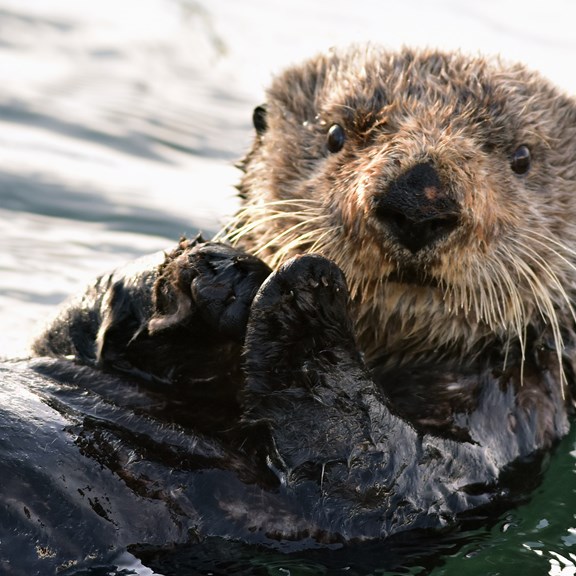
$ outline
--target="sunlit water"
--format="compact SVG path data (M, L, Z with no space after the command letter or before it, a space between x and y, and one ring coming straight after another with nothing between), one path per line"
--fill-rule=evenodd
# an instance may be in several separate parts
M556 0L535 4L489 0L482 3L362 0L353 2L295 0L291 2L204 0L101 0L92 3L69 0L0 0L0 238L3 246L0 252L0 356L26 355L26 344L36 325L52 313L56 305L94 276L141 254L169 248L181 234L214 233L237 206L233 184L239 178L233 164L251 142L251 109L263 99L263 89L273 71L332 45L369 40L393 46L404 44L428 45L502 54L505 58L524 61L570 91L576 92L576 74L573 65L576 54L576 5L570 0ZM491 530L470 534L423 567L417 561L405 569L405 574L545 574L566 576L576 574L576 433L570 434L552 459L543 483L528 504L505 515ZM285 575L327 573L351 574L378 563L379 553L344 567L326 568L329 559L291 558L229 546L226 573ZM222 542L202 558L180 551L155 572L178 573L178 567L208 566L223 555ZM153 570L127 554L88 574L152 574Z

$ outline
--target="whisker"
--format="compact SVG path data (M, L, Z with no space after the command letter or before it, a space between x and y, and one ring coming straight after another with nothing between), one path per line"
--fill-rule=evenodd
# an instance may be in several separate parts
M309 199L288 199L254 203L246 206L237 213L214 237L215 241L226 241L235 243L243 236L261 226L278 219L286 218L306 220L310 221L322 217L322 213L317 209L321 207L319 200ZM280 210L281 207L286 208L294 208L291 210Z
M554 272L549 263L539 254L528 246L523 244L518 247L526 257L539 266L540 270L546 275L556 289L558 293L568 306L568 309L574 321L576 322L576 313L572 302L562 283ZM562 259L564 258L553 250L552 251L555 255Z
M281 260L281 258L277 258L277 255L284 255L290 253L294 248L302 245L303 241L309 238L314 237L318 234L318 228L304 233L297 236L288 242L283 244L274 256L274 260ZM307 223L299 223L275 236L268 242L257 249L257 250L252 253L257 256L287 235Z
M334 234L334 227L326 227L323 232L320 233L318 237L309 249L309 253L319 253L323 252L322 248L322 243L327 236Z
M548 236L535 230L520 230L524 235L523 237L533 241L535 236L546 241L542 245L549 248L549 244L553 244L558 247L570 254L576 256L576 249L571 248L565 244L562 243L552 237L552 235ZM576 269L576 266L568 261L566 262Z
M237 243L242 237L260 227L267 225L276 220L286 219L287 215L284 213L269 215L260 219L252 221L243 226L227 236L226 239L233 244ZM314 216L301 221L278 234L278 237L282 237L292 232L295 228L307 225L315 221L322 220L324 216ZM294 215L298 216L298 214L290 213L291 220ZM259 247L260 251L264 249L263 247Z
M538 265L540 270L545 274L555 288L560 297L567 305L568 310L574 321L576 321L576 313L571 300L566 290L552 269L547 261L543 259L541 255L536 253L528 246L523 246L524 249L523 254L531 261ZM551 311L548 315L548 319L551 324L559 364L562 368L562 353L565 347L562 336L560 325L552 299L549 296L548 300ZM561 379L563 384L567 384L566 374L561 369ZM555 254L560 257L562 255Z
M550 246L550 244L553 244L569 253L570 253L576 256L576 252L568 247L558 242L539 234L543 239L536 239L527 234L520 235L520 237L529 241L530 242L535 242L544 248L549 251L560 259L571 268L576 271L576 265L568 259L558 251Z

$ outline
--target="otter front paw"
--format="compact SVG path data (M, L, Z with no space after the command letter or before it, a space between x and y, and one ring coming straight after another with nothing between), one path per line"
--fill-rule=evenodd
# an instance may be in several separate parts
M348 294L343 273L333 262L316 255L294 257L271 275L261 288L254 300L250 316L245 343L245 367L248 393L258 394L267 390L290 387L308 388L314 385L315 380L324 381L326 375L335 376L334 386L339 386L338 378L351 369L357 378L357 370L364 370L355 342L351 320L347 310Z
M252 424L266 422L275 447L267 455L276 468L291 478L308 479L318 484L340 470L346 470L350 455L369 437L370 421L367 402L373 402L379 410L381 405L373 400L373 384L357 350L347 307L348 295L343 274L335 264L319 256L307 255L292 259L271 275L255 297L250 315L244 349L245 384L243 391L243 421Z
M195 330L204 329L221 339L243 340L251 303L259 287L270 273L269 267L257 258L225 244L210 242L203 243L197 239L191 241L183 240L176 251L167 256L155 285L153 298L154 314L148 325L148 330L151 335L169 328L189 326Z

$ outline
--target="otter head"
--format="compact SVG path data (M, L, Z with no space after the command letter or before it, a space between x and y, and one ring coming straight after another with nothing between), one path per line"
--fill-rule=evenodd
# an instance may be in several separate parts
M443 355L461 359L475 356L496 340L505 348L515 341L524 355L528 333L550 340L561 355L565 331L572 327L576 263L576 103L539 76L519 65L508 66L497 61L451 53L405 50L390 53L372 46L322 55L286 71L273 82L265 105L255 110L256 139L242 166L245 173L239 188L245 205L229 232L229 238L263 258L273 267L296 253L317 252L335 261L345 273L350 289L359 343L369 359L384 356L396 363Z

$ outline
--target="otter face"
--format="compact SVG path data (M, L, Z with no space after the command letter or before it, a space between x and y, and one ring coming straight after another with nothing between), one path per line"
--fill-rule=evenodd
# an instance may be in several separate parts
M563 328L572 324L576 261L576 104L538 76L520 67L454 53L403 51L396 54L370 47L330 53L286 71L270 87L267 104L255 113L256 139L244 162L245 173L239 190L246 203L229 235L274 267L296 253L317 252L335 261L345 273L353 301L359 341L369 358L389 354L395 363L441 352L465 358L497 339L505 344L518 339L524 355L527 329L551 337L561 356Z

